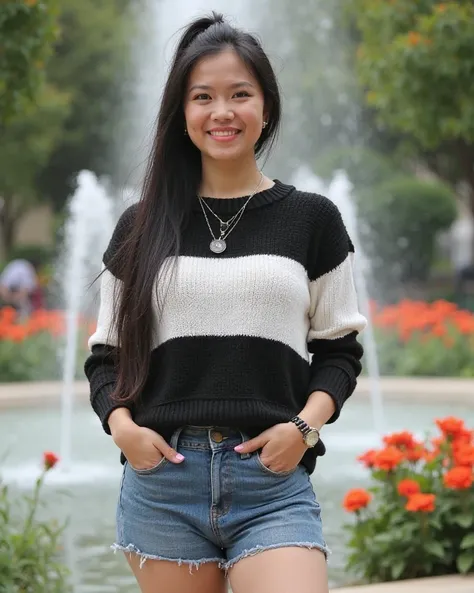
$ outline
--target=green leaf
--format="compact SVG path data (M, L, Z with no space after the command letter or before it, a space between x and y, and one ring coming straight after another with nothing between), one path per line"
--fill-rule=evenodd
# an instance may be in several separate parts
M402 575L405 569L406 564L404 560L397 560L391 567L391 575L393 580L398 580Z
M455 516L453 519L455 523L464 528L468 528L472 526L474 522L474 515L469 513L463 513Z
M474 533L470 533L465 536L462 540L460 545L461 549L465 549L474 548Z
M440 543L436 541L429 541L424 544L425 549L431 554L437 557L437 558L444 559L445 557L445 552L444 548L441 543Z
M474 563L474 554L471 552L465 552L457 558L456 564L458 569L460 573L465 574L470 570Z

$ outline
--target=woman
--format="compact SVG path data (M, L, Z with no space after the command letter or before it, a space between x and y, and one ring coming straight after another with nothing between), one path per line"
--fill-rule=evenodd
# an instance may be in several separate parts
M221 14L190 23L181 38L164 91L154 145L140 202L123 212L104 257L98 327L89 342L91 354L86 363L93 407L121 452L124 469L117 511L117 542L113 548L125 551L142 593L224 593L228 577L234 593L324 593L328 590L325 558L328 552L322 533L320 509L309 479L318 456L326 451L318 433L324 424L335 421L355 385L363 350L355 338L366 322L358 311L352 272L353 247L337 209L324 197L301 192L260 172L256 160L274 141L280 122L280 98L275 74L257 39L226 24Z

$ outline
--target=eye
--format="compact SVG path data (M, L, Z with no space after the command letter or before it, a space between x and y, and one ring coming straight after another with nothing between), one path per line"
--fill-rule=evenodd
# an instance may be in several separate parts
M200 101L209 100L210 98L210 96L206 93L200 93L199 95L195 96L193 100L202 100Z
M246 91L240 91L236 93L235 94L234 96L238 98L243 98L248 97L250 96L248 92Z

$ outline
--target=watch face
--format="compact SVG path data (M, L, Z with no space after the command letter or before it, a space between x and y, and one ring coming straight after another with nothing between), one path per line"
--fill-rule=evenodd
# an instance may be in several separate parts
M314 447L317 443L319 439L317 431L311 431L306 435L305 440L306 444L310 447Z

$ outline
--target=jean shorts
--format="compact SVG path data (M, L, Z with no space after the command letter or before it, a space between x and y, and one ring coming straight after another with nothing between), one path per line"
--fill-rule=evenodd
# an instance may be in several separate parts
M307 470L301 465L288 472L275 472L263 465L258 452L250 454L238 454L233 448L249 438L241 431L217 427L182 427L175 431L169 444L186 458L181 464L174 464L164 458L152 469L138 470L125 463L117 508L117 542L111 548L137 554L141 560L141 565L148 559L173 561L198 568L203 563L215 562L226 571L242 558L266 550L284 547L301 547L320 550L327 556L329 552L323 538L320 506L316 498Z

